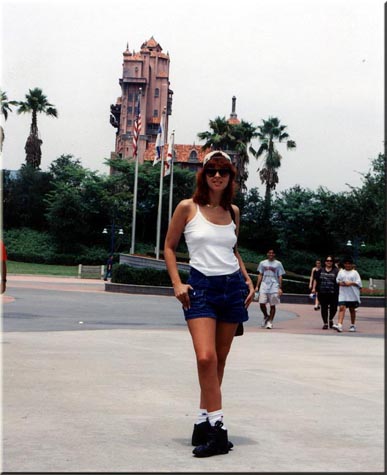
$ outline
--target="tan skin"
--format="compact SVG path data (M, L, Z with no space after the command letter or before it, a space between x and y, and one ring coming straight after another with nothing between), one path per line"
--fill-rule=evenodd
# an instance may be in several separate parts
M200 389L201 387L200 408L206 408L209 413L222 408L221 388L226 360L235 334L237 324L220 322L210 317L204 317L187 320L187 324L191 335L196 356ZM176 250L182 234L187 223L193 219L197 211L197 206L192 199L184 199L177 206L170 223L165 242L164 249L165 262L174 288L175 297L181 302L184 308L190 308L190 301L188 292L192 287L181 282L178 272L176 260ZM230 224L231 220L230 212L219 205L223 191L227 186L230 176L222 177L217 172L214 177L206 177L209 190L209 207L205 206L199 208L206 219L215 224L222 225ZM238 260L241 271L249 288L249 293L245 301L246 309L250 304L254 294L254 287L238 251L234 250ZM240 215L238 207L232 205L235 213L236 232L238 235Z

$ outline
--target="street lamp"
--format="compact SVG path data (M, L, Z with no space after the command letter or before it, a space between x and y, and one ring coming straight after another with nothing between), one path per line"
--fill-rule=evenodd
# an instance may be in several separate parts
M115 244L115 235L117 230L116 229L114 223L112 225L108 226L103 229L102 234L106 234L105 235L109 233L108 228L110 228L111 240L111 249L110 254L111 256L114 252ZM124 232L122 228L119 228L118 231L118 235L124 235Z
M347 247L352 248L353 248L353 252L354 262L356 266L359 255L359 251L361 247L362 248L367 247L363 239L362 241L359 237L355 237L352 244L352 240L348 240L346 244Z

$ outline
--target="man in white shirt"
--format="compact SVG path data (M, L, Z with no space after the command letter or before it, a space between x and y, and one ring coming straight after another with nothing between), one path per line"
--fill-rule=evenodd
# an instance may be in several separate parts
M257 269L258 273L258 278L255 290L260 292L258 301L264 317L261 326L267 329L273 329L273 321L276 310L276 305L280 303L280 297L282 294L282 277L285 273L282 263L275 259L275 253L273 249L270 249L267 254L267 259L260 262ZM270 312L267 311L267 302L270 306Z

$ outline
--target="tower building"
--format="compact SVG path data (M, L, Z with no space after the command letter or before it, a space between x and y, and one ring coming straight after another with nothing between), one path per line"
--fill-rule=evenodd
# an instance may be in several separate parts
M143 43L139 52L129 52L129 44L123 54L123 72L119 82L121 89L121 96L117 98L116 104L111 105L110 123L117 129L116 133L115 148L112 158L116 157L128 159L133 158L133 128L137 113L137 101L140 96L141 129L137 143L139 163L143 162L145 154L151 144L155 144L161 121L164 114L164 138L168 137L168 118L172 112L172 100L173 92L169 87L169 68L170 62L169 53L165 54L157 41L152 37Z

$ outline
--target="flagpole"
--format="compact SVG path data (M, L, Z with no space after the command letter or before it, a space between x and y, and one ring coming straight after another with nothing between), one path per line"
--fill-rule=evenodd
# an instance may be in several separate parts
M132 232L131 241L130 254L134 254L135 246L136 221L137 198L138 182L138 166L139 162L138 157L138 144L140 133L139 129L137 140L135 152L135 164L134 187L133 205L132 224ZM139 121L140 109L140 100L141 96L142 88L139 88L137 103L137 115L136 120ZM138 122L137 125L138 127Z
M161 226L162 204L163 181L164 167L164 141L162 136L162 144L160 148L160 155L161 161L160 174L159 197L158 209L157 224L156 247L155 249L156 259L159 259L160 249L160 238ZM166 108L164 108L162 115L162 131L163 137L165 130L165 120Z
M170 173L170 185L169 202L168 223L169 224L171 220L172 215L173 195L173 182L174 162L175 156L174 145L175 131L173 130L171 135L172 137L172 156L170 166L171 166Z

